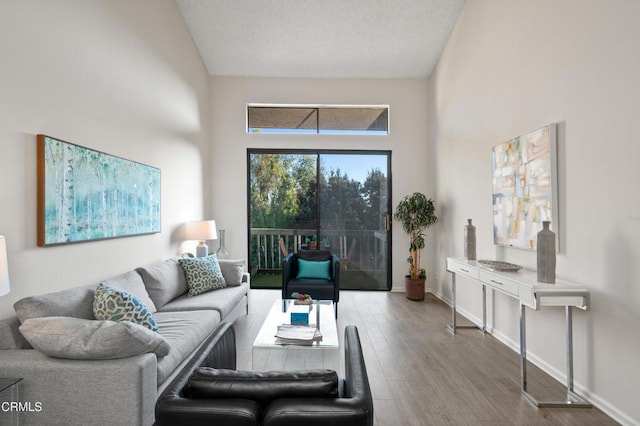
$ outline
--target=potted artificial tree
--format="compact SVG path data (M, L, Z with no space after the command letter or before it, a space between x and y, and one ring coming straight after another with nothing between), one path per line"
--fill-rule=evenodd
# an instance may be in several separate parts
M406 196L399 203L394 213L394 219L401 223L404 231L408 233L410 238L410 257L407 259L410 265L409 272L405 281L406 297L411 300L423 300L425 295L425 286L426 274L424 269L420 267L420 250L425 247L425 232L428 227L436 223L438 219L435 214L435 208L432 200L421 193L416 192Z

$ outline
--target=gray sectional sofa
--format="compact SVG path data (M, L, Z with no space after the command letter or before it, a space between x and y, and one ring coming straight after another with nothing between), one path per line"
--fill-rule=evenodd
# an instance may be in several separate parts
M20 324L35 318L37 324L51 322L61 317L79 318L71 322L94 324L93 302L97 284L79 287L25 298L15 303L16 316L0 321L0 377L22 377L20 401L28 403L34 408L39 401L41 409L20 413L20 425L153 425L157 397L190 360L202 344L222 321L231 322L248 312L250 277L241 267L244 261L219 260L228 287L188 297L186 278L176 258L139 268L105 281L107 285L133 294L147 305L159 327L159 333L170 347L167 356L158 356L152 351L122 358L115 356L111 359L69 359L51 357L32 347L19 330ZM81 352L91 358L91 347L80 347ZM60 337L63 352L65 335ZM57 339L48 339L55 344Z

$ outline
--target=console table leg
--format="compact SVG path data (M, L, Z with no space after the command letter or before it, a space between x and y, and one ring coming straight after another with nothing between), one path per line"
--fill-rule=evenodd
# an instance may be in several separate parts
M486 286L482 284L482 299L483 297L482 304L482 325L481 330L483 334L486 332Z
M527 383L526 360L526 315L525 306L521 304L520 307L520 352L521 374L521 386L522 392L527 393Z
M586 399L574 392L574 382L573 359L573 335L572 331L573 327L572 314L572 306L565 306L566 322L566 353L567 391L566 404L571 406L588 407L586 408L593 406Z
M452 293L452 321L451 325L448 325L447 327L451 333L455 334L456 332L456 279L456 275L455 273L451 273Z
M520 325L520 346L521 368L521 391L527 400L537 407L542 408L589 408L593 406L585 398L575 393L573 387L573 366L572 321L572 313L571 306L565 306L565 312L566 318L565 322L566 330L566 373L567 371L566 383L567 395L565 400L561 401L540 401L527 391L526 362L526 343L525 306L521 304Z
M569 395L573 390L573 350L572 327L572 311L570 306L565 306L565 313L566 319L565 323L566 329L566 377L567 383L566 385L568 393L568 401L569 399Z
M453 334L455 334L457 329L461 328L466 329L478 329L484 333L485 332L486 318L486 293L485 286L483 286L483 321L482 326L478 325L457 325L456 314L456 274L453 272L451 272L452 290L452 323L447 325L447 329Z

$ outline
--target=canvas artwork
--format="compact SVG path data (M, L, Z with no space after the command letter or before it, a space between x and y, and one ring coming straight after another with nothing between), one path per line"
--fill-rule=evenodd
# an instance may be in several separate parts
M160 169L120 158L43 135L37 135L38 166L38 246L47 246L154 233L160 232Z
M550 124L522 136L517 137L492 148L493 200L494 244L531 250L536 250L537 233L541 230L543 221L550 221L552 230L558 234L556 151L556 132L554 124Z

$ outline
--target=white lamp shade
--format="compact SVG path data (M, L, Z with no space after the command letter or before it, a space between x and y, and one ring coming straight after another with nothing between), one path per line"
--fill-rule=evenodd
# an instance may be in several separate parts
M10 291L10 286L8 270L7 254L5 237L0 235L0 296L7 295Z
M214 220L207 220L205 221L194 221L186 223L186 238L189 240L197 240L201 241L217 239L217 232L216 225Z

